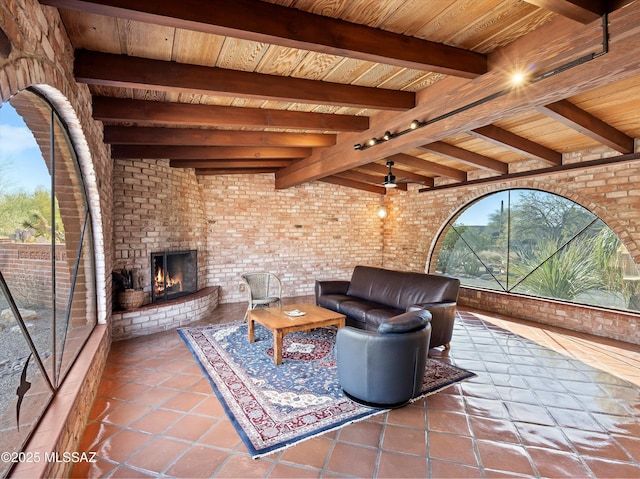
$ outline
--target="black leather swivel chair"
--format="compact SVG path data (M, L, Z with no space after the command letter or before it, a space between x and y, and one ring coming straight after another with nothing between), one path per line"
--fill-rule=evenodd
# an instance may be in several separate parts
M362 330L347 326L338 330L336 343L338 378L344 393L351 399L367 406L385 408L401 407L421 393L431 334L430 313L426 309L399 314L380 325L377 331Z

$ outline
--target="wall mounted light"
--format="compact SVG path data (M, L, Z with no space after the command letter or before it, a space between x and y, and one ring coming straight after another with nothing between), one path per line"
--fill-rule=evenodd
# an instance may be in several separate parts
M378 217L382 219L386 218L388 213L387 210L386 206L382 205L378 208Z

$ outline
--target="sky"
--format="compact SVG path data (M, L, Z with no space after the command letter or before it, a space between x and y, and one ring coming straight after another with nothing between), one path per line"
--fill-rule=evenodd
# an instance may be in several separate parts
M22 191L30 193L40 186L49 190L51 181L49 173L43 160L39 149L31 132L8 102L0 105L0 185L8 187L8 193L16 193Z
M499 192L501 193L494 194L481 198L475 203L467 208L455 222L456 225L475 226L485 226L489 223L489 218L492 213L499 212L501 208L501 202L504 202L505 212L508 207L508 197L507 192Z

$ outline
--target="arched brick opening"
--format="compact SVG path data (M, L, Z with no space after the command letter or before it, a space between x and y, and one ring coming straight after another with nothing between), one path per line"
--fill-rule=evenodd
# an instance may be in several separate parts
M3 92L2 101L8 100L21 115L33 133L41 148L43 158L47 161L50 156L48 150L50 114L44 105L39 105L26 95L17 95L30 86L39 92L52 104L67 127L69 136L74 146L84 183L89 207L91 211L93 235L94 239L95 277L97 291L107 291L104 243L104 234L101 221L102 215L98 183L90 150L78 117L70 103L61 91L52 86L36 82L45 80L45 78L31 78L35 73L47 77L48 65L37 67L28 65L25 60L6 66L0 73L14 67L15 71L6 74L13 77L26 67L31 74L22 77L36 81L33 85L26 85L23 89L12 88L10 96ZM78 202L76 196L81 193L81 187L70 179L76 176L70 169L74 167L69 164L62 167L68 171L58 171L59 177L68 179L67 184L60 185L58 199L62 213L66 215L65 221L72 221L74 217L81 218L84 214L77 211ZM98 324L105 324L107 316L107 297L103 294L97 294ZM67 257L71 262L76 256L79 236L67 236ZM56 132L56 145L66 147L67 141L62 130L58 128ZM56 157L69 157L69 153L59 151ZM58 75L53 75L49 78L58 78Z
M512 183L508 185L498 183L474 189L461 197L457 203L441 213L443 218L430 246L429 246L425 271L435 272L434 253L439 250L442 239L442 233L451 219L473 201L493 193L510 189L529 188L549 192L566 198L583 207L597 216L617 235L634 259L636 264L640 264L640 252L636 249L630 233L606 208L595 201L586 197L573 189L558 185L551 182L538 182L531 180Z

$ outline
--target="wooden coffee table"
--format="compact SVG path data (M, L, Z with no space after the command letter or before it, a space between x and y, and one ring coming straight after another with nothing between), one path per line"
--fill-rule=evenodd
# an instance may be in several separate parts
M248 335L248 340L250 343L254 342L254 323L257 322L273 333L274 341L274 361L276 365L282 364L282 348L283 338L287 333L303 330L309 330L315 328L332 325L341 328L345 326L345 315L311 304L293 304L280 307L273 307L250 310L247 317ZM306 313L303 316L291 317L285 314L285 311L292 311L298 310Z

